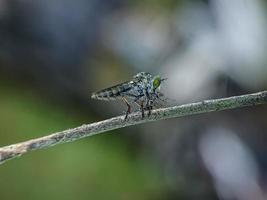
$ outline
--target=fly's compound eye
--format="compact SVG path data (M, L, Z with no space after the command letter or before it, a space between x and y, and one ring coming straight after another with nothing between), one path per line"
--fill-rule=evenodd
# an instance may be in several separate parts
M153 88L154 90L158 88L159 87L161 83L161 79L160 76L155 76L153 80Z

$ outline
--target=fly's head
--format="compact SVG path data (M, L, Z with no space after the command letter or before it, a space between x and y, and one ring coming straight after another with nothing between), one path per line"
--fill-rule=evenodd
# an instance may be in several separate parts
M160 91L160 87L162 83L162 82L166 80L165 78L161 78L161 77L157 75L158 76L152 76L148 83L146 90L148 94L147 104L146 105L145 109L150 109L150 107L151 105L151 109L153 107L161 106L160 107L164 104L161 103L165 103L165 100L161 98L164 96Z

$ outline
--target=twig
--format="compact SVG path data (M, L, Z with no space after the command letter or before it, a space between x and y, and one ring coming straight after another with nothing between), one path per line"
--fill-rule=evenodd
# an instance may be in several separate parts
M201 102L182 105L164 108L153 110L150 116L142 119L141 114L138 112L132 114L128 116L128 120L124 121L124 116L120 116L109 119L103 121L92 123L87 125L83 125L79 127L59 132L46 136L11 145L0 148L0 164L1 164L11 159L22 155L30 151L49 147L60 144L77 140L86 137L91 136L102 133L112 130L133 125L165 119L178 117L191 115L195 114L211 112L237 108L248 106L253 106L267 103L267 91L263 91L258 93L244 95L212 100L206 100Z

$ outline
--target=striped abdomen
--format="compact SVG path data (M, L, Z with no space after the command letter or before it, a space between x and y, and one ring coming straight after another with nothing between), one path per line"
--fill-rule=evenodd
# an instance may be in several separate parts
M124 96L125 93L131 89L131 85L127 82L125 83L120 84L104 89L99 91L92 94L91 98L101 100L115 100L119 97Z

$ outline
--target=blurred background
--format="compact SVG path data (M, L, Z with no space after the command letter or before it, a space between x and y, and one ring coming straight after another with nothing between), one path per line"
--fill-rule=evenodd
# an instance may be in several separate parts
M46 135L50 133L124 114L125 106L120 102L103 102L90 99L91 93L95 91L129 79L138 72L145 71L168 78L161 89L167 98L171 99L167 105L195 102L200 100L238 95L264 90L267 86L267 15L267 1L260 0L130 0L0 0L0 146L6 145ZM31 153L0 166L0 200L25 199L29 200L40 199L125 199L130 200L137 199L158 200L187 199L258 200L267 199L267 129L266 106L253 107L167 120L121 129L78 141Z

